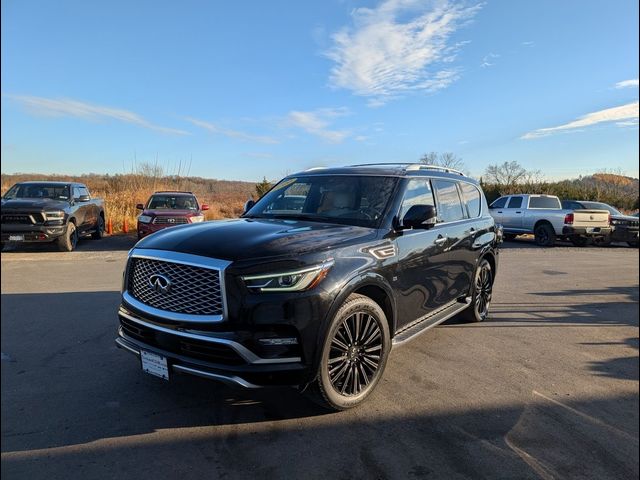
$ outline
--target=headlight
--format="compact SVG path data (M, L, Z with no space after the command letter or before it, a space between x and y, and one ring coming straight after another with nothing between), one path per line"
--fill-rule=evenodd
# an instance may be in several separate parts
M205 215L197 215L199 216L194 216L190 217L191 224L192 223L196 223L203 222L205 217L203 216Z
M315 287L324 279L334 262L331 260L319 265L298 270L272 274L249 276L241 277L250 290L261 292L286 292L307 290Z
M44 214L46 218L46 220L59 220L63 219L65 214L64 211L46 211L48 212L44 212Z
M152 219L152 217L148 215L141 215L138 217L138 221L142 223L150 223Z

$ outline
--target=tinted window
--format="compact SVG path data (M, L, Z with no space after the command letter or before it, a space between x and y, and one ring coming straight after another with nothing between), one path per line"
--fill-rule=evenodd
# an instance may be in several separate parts
M463 207L457 190L456 182L440 180L434 180L433 185L436 192L439 204L438 213L439 220L442 222L450 222L460 220L465 218Z
M44 184L17 184L10 188L4 196L5 199L22 198L46 198L58 200L69 200L69 186L43 183Z
M480 216L481 210L481 197L480 192L477 187L471 184L464 182L460 182L460 186L462 191L463 197L467 207L470 217L474 218Z
M519 196L515 196L510 199L507 209L508 208L521 208L523 199L523 197Z
M491 208L503 208L506 204L507 201L509 197L501 197L491 204Z
M197 210L198 207L197 202L195 197L190 195L181 195L159 194L151 197L148 203L147 209L165 209L188 210Z
M557 209L561 208L560 202L558 198L554 197L538 196L532 196L529 200L529 208L552 209Z
M579 208L590 209L603 210L607 210L613 215L623 216L623 214L613 207L607 204L599 202L582 202L582 206Z
M399 218L402 219L408 210L415 205L430 205L435 206L435 204L432 191L428 180L420 178L421 179L411 179L408 183L405 192L400 212Z
M398 179L394 177L345 175L339 176L310 175L305 177L287 178L282 181L260 199L245 216L251 218L285 218L374 227L378 225L394 192Z

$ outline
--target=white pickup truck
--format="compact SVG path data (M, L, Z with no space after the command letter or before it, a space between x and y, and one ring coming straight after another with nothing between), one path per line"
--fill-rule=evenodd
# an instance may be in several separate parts
M551 195L540 195L518 194L503 196L494 201L490 206L490 212L496 223L502 225L505 239L512 239L521 234L534 234L536 243L541 246L553 246L557 238L569 239L575 246L583 246L587 244L589 239L605 236L611 232L610 221L610 212L606 210L593 210L589 209L575 210L563 209L559 198Z

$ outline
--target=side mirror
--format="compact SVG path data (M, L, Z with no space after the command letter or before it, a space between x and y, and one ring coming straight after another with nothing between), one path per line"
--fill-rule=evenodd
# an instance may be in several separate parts
M90 201L90 196L88 195L80 195L76 200L79 202L86 202Z
M209 205L207 204L202 204L200 208L203 211L209 210Z
M136 204L136 209L140 210L144 210L144 205L140 203L138 204Z
M431 205L413 205L406 213L402 220L402 227L406 228L427 229L435 225L437 217L437 212L435 207Z
M243 214L247 213L255 204L256 203L254 200L250 199L244 204L244 209Z

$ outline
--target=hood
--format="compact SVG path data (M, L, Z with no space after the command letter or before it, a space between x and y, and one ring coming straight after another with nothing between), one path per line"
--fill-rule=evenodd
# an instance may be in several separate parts
M377 233L375 229L355 226L341 225L304 221L273 219L243 219L207 222L168 228L149 236L137 243L136 248L146 248L173 251L233 261L249 258L274 257L286 255L293 256L314 251L326 250L375 238Z
M191 216L196 215L199 213L197 210L181 209L145 209L143 212L144 215L157 216Z
M59 209L63 209L68 206L68 202L60 200L48 199L47 198L41 199L35 198L31 199L19 198L17 199L7 199L9 200L2 199L1 204L2 209L20 210L29 211L39 211Z
M627 215L613 215L610 217L614 220L620 220L632 222L638 222L639 218L635 216Z

